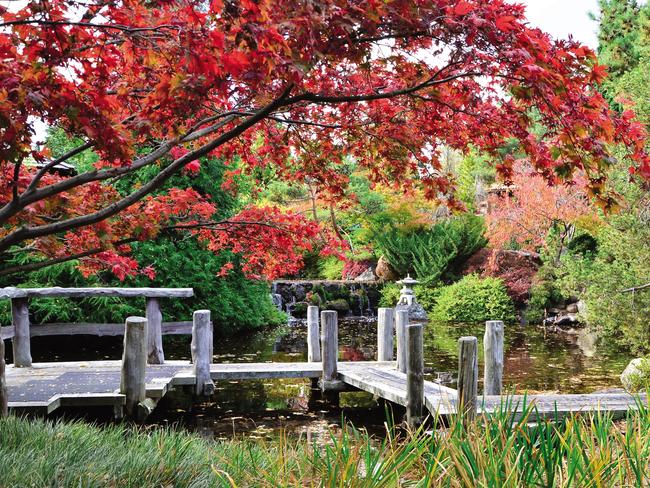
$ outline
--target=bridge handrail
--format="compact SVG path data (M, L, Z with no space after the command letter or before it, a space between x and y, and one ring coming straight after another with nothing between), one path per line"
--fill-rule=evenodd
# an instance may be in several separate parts
M188 298L194 295L193 288L150 288L146 287L136 288L106 287L94 287L72 288L57 287L35 288L28 288L6 287L0 289L0 299L10 299L40 297L95 297L99 296L122 297L168 298Z
M194 293L192 288L127 288L105 287L66 288L60 287L38 288L25 288L8 287L0 289L0 299L10 299L12 312L14 365L18 367L30 367L32 363L30 338L29 299L40 297L66 297L71 298L104 296L109 297L144 297L146 304L146 341L147 359L150 364L164 364L164 356L162 338L162 318L160 298L185 298L192 297ZM2 335L2 328L0 328L0 338Z

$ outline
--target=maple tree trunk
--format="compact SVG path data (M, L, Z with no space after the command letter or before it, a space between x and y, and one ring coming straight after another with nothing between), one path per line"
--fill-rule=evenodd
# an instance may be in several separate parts
M330 218L333 229L337 237L342 241L344 240L337 222L335 213L334 208L334 204L330 204Z

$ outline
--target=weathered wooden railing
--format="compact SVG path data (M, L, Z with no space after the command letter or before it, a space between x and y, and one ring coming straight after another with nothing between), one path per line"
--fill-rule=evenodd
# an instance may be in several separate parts
M143 317L130 317L126 318L121 372L120 393L126 396L124 408L128 416L140 420L144 419L155 409L156 401L146 397L147 340L146 342L148 319ZM196 379L196 385L194 393L201 396L208 396L214 393L214 384L210 376L210 368L213 358L212 344L213 340L213 332L210 311L206 310L194 311L191 350L193 374ZM116 411L116 417L122 417L121 406L117 406Z
M377 330L377 361L392 361L395 356L395 341L397 352L397 370L405 373L407 398L406 407L407 424L414 429L424 421L424 324L409 324L408 311L382 307L378 311ZM321 327L319 327L318 306L309 306L307 316L307 332L308 362L322 362L322 374L320 384L323 391L338 392L344 386L337 380L338 336L337 313L332 311L321 311ZM478 403L478 342L476 337L461 337L459 341L458 392L457 403L458 411L464 411L466 418L471 419L476 415ZM484 395L501 395L504 358L504 326L502 321L487 321L484 342L485 369L484 374ZM320 340L317 340L320 331Z
M147 364L164 364L164 353L162 343L163 324L160 303L160 298L187 298L193 296L193 290L189 288L178 289L162 288L20 288L10 287L0 289L0 299L11 299L12 327L0 327L0 416L7 415L7 396L5 374L5 354L4 339L12 338L14 367L32 367L31 344L31 336L40 334L47 328L48 336L63 332L70 333L75 328L78 332L101 335L105 328L114 333L124 333L124 347L122 363L122 377L120 390L127 398L126 410L128 415L143 416L142 412L136 412L136 408L146 408L144 373ZM29 299L38 297L47 298L57 297L74 298L99 297L140 297L146 300L146 317L130 317L124 326L117 329L118 324L98 324L94 327L78 324L52 324L31 328L29 316ZM204 372L206 359L209 381L209 363L211 359L211 346L207 357L204 350L197 351L197 360L194 365L201 364ZM212 325L209 318L209 312L203 310L203 323L207 312L208 325L200 325L202 338L208 337L212 343ZM199 390L208 394L212 391L203 375Z
M9 334L6 327L1 330L2 337L12 337L14 362L15 367L28 367L32 364L30 336L39 334L42 329L49 328L50 334L62 329L71 332L73 328L82 333L101 335L107 324L95 324L95 328L87 324L61 324L37 326L32 330L30 326L29 311L28 305L31 298L48 298L57 297L72 298L105 297L145 298L146 303L147 353L148 364L164 364L164 354L162 343L163 323L160 302L160 298L187 298L193 296L193 288L63 288L58 287L44 288L20 288L10 287L0 289L0 299L10 299L12 312L12 327ZM123 325L118 331L124 331ZM118 329L113 328L115 334Z

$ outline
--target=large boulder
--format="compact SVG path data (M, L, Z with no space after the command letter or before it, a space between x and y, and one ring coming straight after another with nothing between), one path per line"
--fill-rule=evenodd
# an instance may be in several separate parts
M381 256L378 261L376 266L375 273L378 278L383 281L396 281L400 278L398 274L390 264L387 259L383 256Z
M325 310L333 310L341 314L345 314L350 311L350 306L348 302L344 299L337 299L326 302L323 308Z
M650 387L650 360L646 358L637 358L630 361L630 362L620 376L621 382L626 390L631 393L635 393L640 391L644 391Z
M374 268L372 267L368 267L367 269L360 274L354 278L354 281L374 281L376 277L375 275Z

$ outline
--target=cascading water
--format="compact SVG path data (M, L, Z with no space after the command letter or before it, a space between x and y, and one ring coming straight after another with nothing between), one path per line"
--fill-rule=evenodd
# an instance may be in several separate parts
M315 305L322 309L336 310L342 318L374 317L377 308L380 295L380 283L372 281L366 282L339 280L326 281L322 280L288 280L274 282L272 288L272 297L276 306L280 305L288 313L292 319L300 319L305 317L308 305Z

